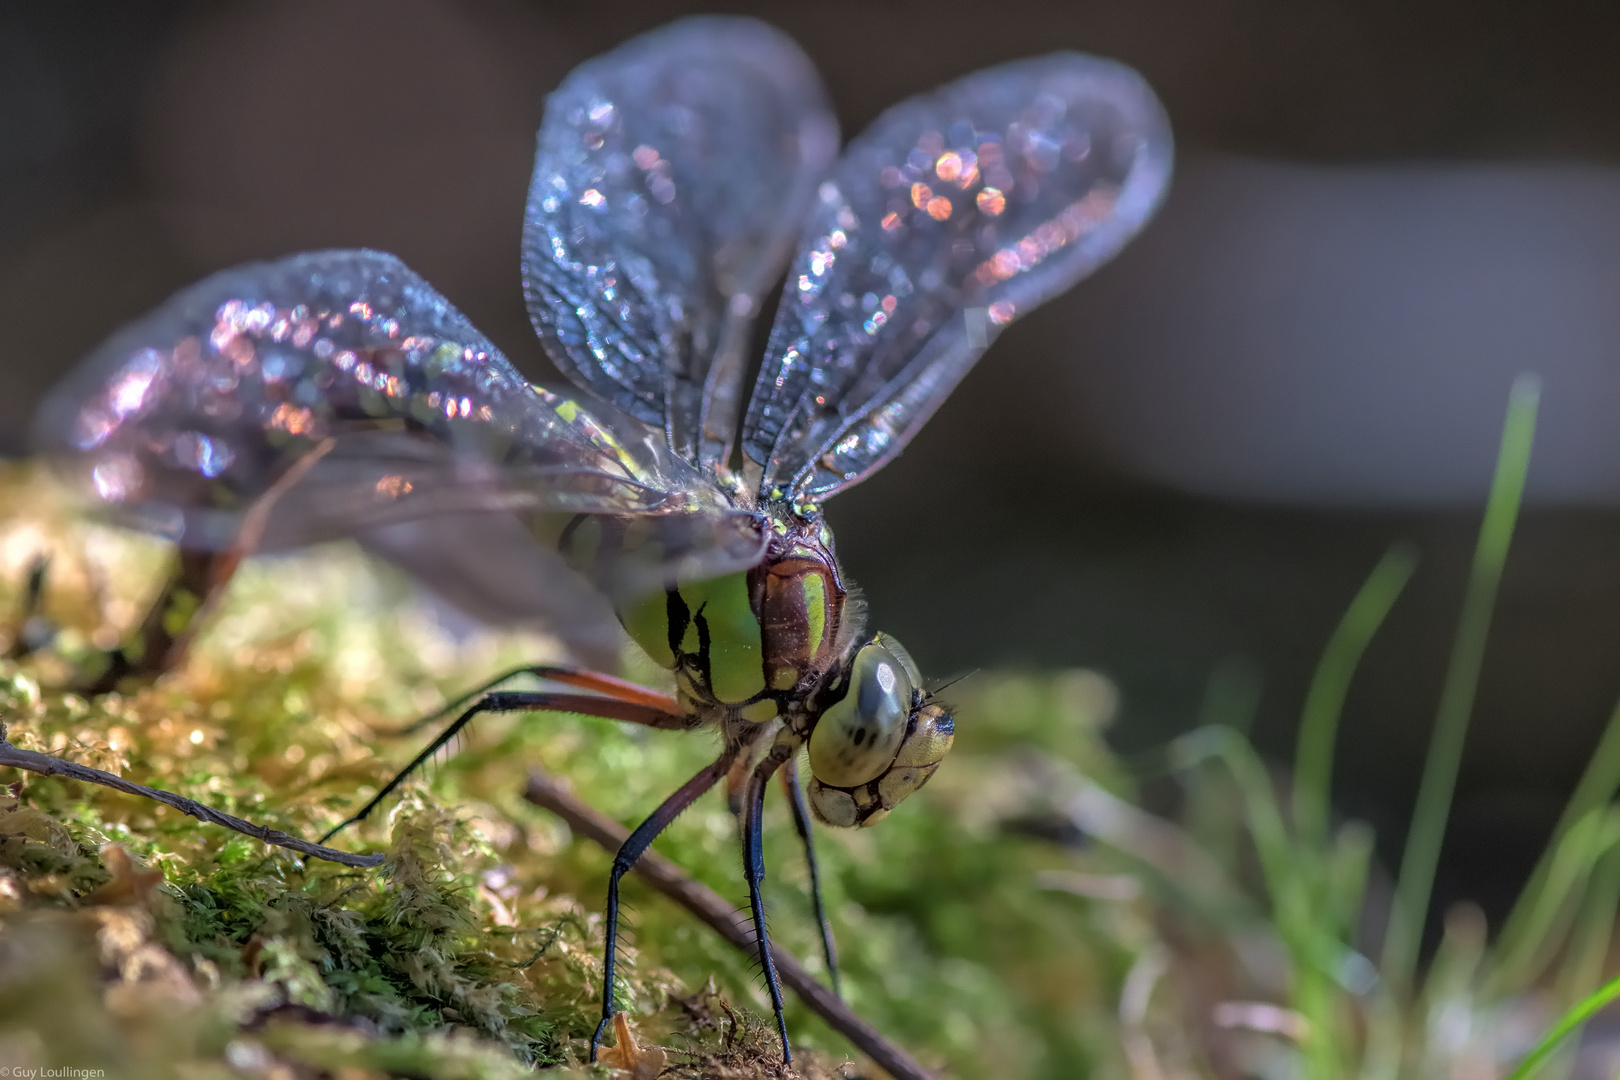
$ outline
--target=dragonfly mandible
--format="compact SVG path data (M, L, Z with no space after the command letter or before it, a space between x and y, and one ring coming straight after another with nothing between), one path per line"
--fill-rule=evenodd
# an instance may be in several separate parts
M810 825L872 826L930 778L953 741L954 721L898 641L866 630L820 507L894 458L1004 327L1109 259L1154 213L1168 182L1173 150L1164 111L1141 77L1116 62L1065 52L984 69L891 108L839 153L838 127L814 67L788 38L758 21L690 18L646 34L576 68L548 98L523 225L523 290L534 327L573 391L533 386L442 296L393 256L370 250L319 251L229 269L188 288L99 347L42 408L39 437L110 509L177 540L174 571L144 623L108 658L99 689L170 667L243 554L353 536L444 590L541 616L578 641L601 612L673 675L673 695L581 667L525 668L566 690L499 690L511 673L451 704L462 711L425 751L349 820L362 819L475 715L493 711L568 711L665 729L719 728L724 750L636 828L615 859L608 886L602 1021L592 1040L592 1059L613 1014L619 880L677 813L723 780L738 801L752 919L785 1060L791 1056L762 901L762 803L772 775L782 776L815 875ZM752 395L743 400L752 324L780 286L777 314ZM795 769L802 750L809 760L808 809ZM820 916L830 972L837 970L825 916Z

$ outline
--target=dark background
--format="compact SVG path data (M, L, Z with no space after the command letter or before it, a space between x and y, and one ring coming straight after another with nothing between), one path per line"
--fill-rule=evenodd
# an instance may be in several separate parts
M1273 757L1289 756L1300 702L1321 647L1362 579L1391 541L1414 541L1423 562L1354 683L1340 741L1338 803L1377 825L1386 858L1396 855L1434 712L1511 375L1533 367L1547 380L1541 446L1491 640L1436 902L1471 896L1497 914L1536 853L1620 691L1620 360L1620 295L1620 8L1611 5L1445 0L1118 0L1090 3L763 3L747 9L795 35L823 71L847 134L901 97L990 62L1066 47L1112 55L1139 67L1164 98L1178 137L1178 180L1162 218L1116 264L1009 332L901 460L830 508L848 570L866 587L874 617L939 674L1005 664L1100 667L1124 689L1115 745L1140 751L1195 723L1213 676L1247 673L1261 688L1255 733ZM517 270L519 220L544 93L576 62L694 5L525 3L519 0L203 4L9 4L0 12L0 452L23 452L35 399L105 333L192 279L231 263L310 247L371 246L395 251L461 307L531 376L553 379L522 312Z

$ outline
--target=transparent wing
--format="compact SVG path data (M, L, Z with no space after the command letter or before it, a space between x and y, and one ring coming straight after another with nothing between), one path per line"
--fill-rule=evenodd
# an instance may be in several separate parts
M548 99L525 216L522 272L530 317L554 361L575 383L624 412L667 431L668 445L684 458L713 471L724 466L733 442L752 323L803 227L817 186L837 152L838 131L816 72L795 44L766 25L743 18L691 18L642 36L576 69Z
M661 434L634 420L533 387L440 295L391 255L368 251L328 251L225 270L185 290L102 345L43 406L37 435L42 448L68 460L102 503L199 550L235 545L252 508L273 502L257 548L282 548L426 519L492 513L511 515L544 534L546 520L581 513L652 518L651 543L629 554L604 586L653 587L668 573L722 572L753 564L761 543L751 516L733 511L707 479L668 451Z
M539 621L563 639L577 659L605 671L617 668L623 633L605 596L572 569L556 550L536 542L533 532L517 515L477 511L464 514L426 516L363 531L358 537L363 546L406 570L442 599L481 622L498 625Z
M1008 322L1069 287L1117 251L1153 213L1167 185L1173 149L1167 119L1151 90L1135 72L1117 63L1078 54L1058 54L991 68L898 105L852 142L821 191L807 239L794 262L742 431L742 452L762 470L761 493L793 489L812 502L855 483L898 452Z

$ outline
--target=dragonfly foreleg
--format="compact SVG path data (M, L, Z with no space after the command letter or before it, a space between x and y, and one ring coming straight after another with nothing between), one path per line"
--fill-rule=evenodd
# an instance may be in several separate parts
M599 1045L614 1015L614 985L619 906L619 885L621 877L631 869L650 845L669 823L724 776L737 752L733 744L714 762L702 769L667 799L631 833L616 853L609 881L605 927L603 1014L591 1041L590 1060L594 1063L597 1059Z
M523 676L559 683L595 692L617 700L641 705L673 715L683 711L674 698L616 677L567 665L526 665L505 672L453 699L395 733L402 735L415 733L463 705L487 694L508 681Z
M784 763L780 773L783 788L792 809L795 825L802 842L809 874L814 914L820 930L825 961L833 991L841 997L841 991L833 933L825 908L817 858L814 846L811 817L797 774L797 756Z
M9 659L22 659L48 646L56 635L57 628L44 612L44 591L51 560L49 555L40 553L34 556L27 569L21 607L13 619L12 642L5 655Z
M240 562L241 551L196 551L177 549L170 572L141 624L116 647L104 653L83 676L78 690L88 696L112 692L129 679L147 683L179 665L195 635Z
M219 550L189 548L183 543L179 546L170 574L139 628L120 645L102 655L99 670L88 673L79 689L90 696L111 692L128 678L148 682L177 666L242 560L257 551L275 505L288 490L299 483L320 459L331 451L336 441L327 437L287 468L246 511L229 547Z
M772 774L789 760L797 750L797 744L778 741L773 745L751 774L747 790L743 828L744 869L749 889L751 910L760 962L766 981L782 1044L784 1065L791 1063L791 1052L785 1021L782 993L770 947L763 901L762 888L765 873L762 840L763 806L765 788Z
M595 716L664 729L680 730L689 726L687 717L640 702L595 695L543 692L498 692L486 694L463 712L403 769L384 785L362 809L330 830L322 839L323 843L349 825L363 820L416 770L447 744L479 714L494 712L535 711L570 713Z
M744 814L746 789L753 769L759 758L759 747L767 734L774 733L774 726L767 724L743 724L732 727L731 736L737 741L739 751L726 774L726 796L728 808L737 820L740 831Z

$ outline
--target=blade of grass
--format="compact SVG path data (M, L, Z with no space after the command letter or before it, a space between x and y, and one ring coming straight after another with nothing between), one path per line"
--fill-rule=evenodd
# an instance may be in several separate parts
M1576 1030L1600 1010L1620 996L1620 977L1616 977L1591 994L1565 1013L1505 1080L1530 1080L1556 1051L1564 1038Z
M1436 721L1404 851L1382 957L1383 978L1400 994L1410 988L1416 965L1420 940L1480 673L1496 596L1520 507L1533 439L1539 396L1539 379L1522 374L1513 385L1494 475L1437 712Z
M1494 953L1499 958L1539 950L1539 944L1522 940L1532 932L1537 913L1547 908L1546 892L1555 859L1569 833L1593 811L1610 803L1620 789L1620 702L1617 703L1591 760L1567 804L1537 865L1504 923Z
M1339 981L1347 948L1338 939L1332 916L1324 919L1313 874L1324 863L1323 855L1291 842L1284 825L1282 809L1266 767L1245 738L1226 729L1213 729L1223 735L1219 747L1220 756L1234 777L1244 808L1244 814L1271 900L1273 925L1294 963L1290 1003L1308 1021L1310 1033L1301 1046L1305 1080L1330 1080L1345 1075L1346 1015Z
M1354 942L1359 925L1369 872L1375 849L1373 830L1363 822L1351 821L1338 828L1328 852L1325 901L1337 933L1347 942Z
M1616 910L1620 905L1620 849L1610 848L1593 872L1578 926L1573 936L1560 977L1560 990L1565 1000L1572 1003L1594 990L1601 981L1602 969L1607 958L1616 917Z
M1620 851L1611 848L1593 871L1576 928L1571 938L1558 983L1560 999L1571 1004L1582 999L1601 983L1602 969L1607 958L1617 911L1620 906ZM1564 1053L1550 1063L1548 1080L1561 1080L1568 1076L1574 1065L1574 1054Z
M1225 726L1247 737L1252 727L1263 690L1263 677L1253 661L1240 655L1223 658L1211 670L1199 714L1198 727Z
M1194 839L1223 867L1239 866L1242 826L1236 806L1237 794L1230 775L1208 767L1185 770L1187 801L1184 817L1185 826ZM1198 729L1224 729L1246 735L1252 727L1263 688L1263 678L1252 662L1241 656L1231 656L1217 663L1210 673L1199 715Z
M1620 841L1620 812L1599 808L1588 812L1558 839L1552 850L1545 886L1538 894L1538 902L1530 908L1522 925L1523 931L1513 942L1498 944L1487 991L1493 995L1515 993L1539 978L1566 937L1594 869Z
M1333 753L1340 717L1352 677L1363 654L1416 568L1416 551L1407 544L1396 544L1382 557L1347 609L1324 650L1312 680L1303 708L1294 771L1293 807L1297 834L1306 845L1320 849L1326 845Z
M1237 782L1246 821L1273 904L1283 909L1298 892L1294 887L1296 867L1275 788L1263 762L1241 735L1227 729L1209 729L1212 735L1219 735L1218 753ZM1277 921L1286 923L1286 914L1279 913Z

